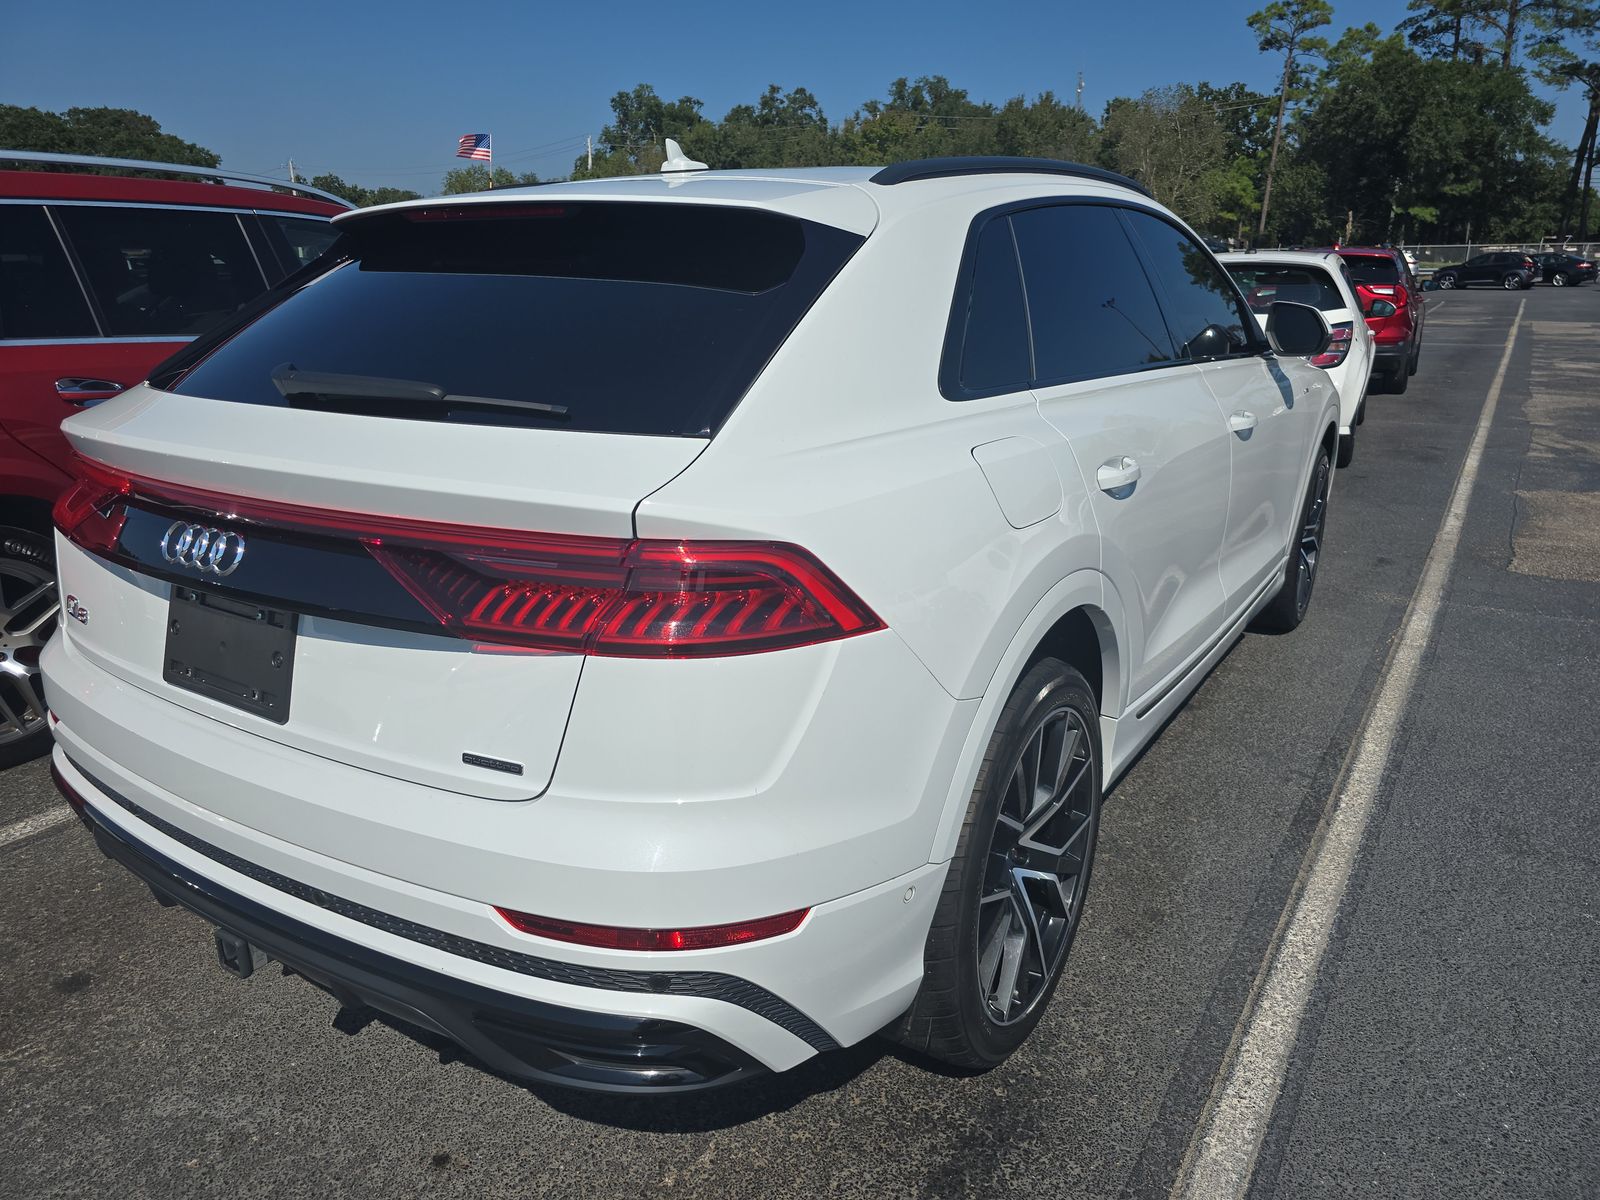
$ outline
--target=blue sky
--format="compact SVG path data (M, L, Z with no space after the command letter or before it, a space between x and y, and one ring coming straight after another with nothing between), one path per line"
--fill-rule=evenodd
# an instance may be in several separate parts
M492 132L499 166L565 175L586 134L598 133L614 92L650 81L663 96L695 95L711 118L760 95L768 83L810 87L836 122L901 75L943 74L981 101L1051 90L1070 98L1078 70L1086 75L1085 108L1098 115L1107 99L1174 82L1242 80L1265 91L1277 80L1273 62L1257 52L1244 20L1263 0L1237 3L1142 0L1126 3L929 2L903 5L823 0L781 5L612 2L605 4L382 3L176 3L169 0L72 0L12 5L0 51L0 102L60 110L74 105L132 107L152 114L170 131L215 150L234 169L281 176L290 156L306 174L333 171L351 182L435 190L462 132ZM1405 14L1404 0L1335 0L1335 30L1371 20L1388 29ZM1581 103L1562 97L1552 134L1574 144L1581 130Z

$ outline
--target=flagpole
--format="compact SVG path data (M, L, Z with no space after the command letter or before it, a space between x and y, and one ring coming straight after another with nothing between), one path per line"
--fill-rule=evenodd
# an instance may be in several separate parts
M492 190L494 185L493 178L493 150L492 133L488 135L489 149L489 190Z

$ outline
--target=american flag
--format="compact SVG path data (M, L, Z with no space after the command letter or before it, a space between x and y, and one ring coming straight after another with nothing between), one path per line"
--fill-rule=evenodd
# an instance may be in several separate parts
M460 139L456 157L478 160L492 160L492 155L490 135L485 133L463 135Z

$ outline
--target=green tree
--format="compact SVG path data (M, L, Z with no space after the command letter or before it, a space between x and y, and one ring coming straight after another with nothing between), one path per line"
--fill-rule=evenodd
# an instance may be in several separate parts
M504 167L494 167L492 174L487 166L474 162L469 165L448 171L443 178L440 195L450 195L472 193L496 189L537 185L541 181L534 172L516 174Z
M1218 198L1217 173L1228 168L1227 135L1210 105L1201 100L1192 86L1177 85L1148 91L1137 99L1117 98L1108 103L1102 125L1102 155L1109 166L1141 182L1159 200L1196 226L1208 226L1216 215Z
M1600 1L1570 6L1561 12L1540 14L1537 20L1541 35L1534 45L1531 55L1539 80L1560 89L1579 88L1586 102L1586 119L1563 193L1556 235L1565 238L1571 231L1574 206L1579 208L1578 235L1580 241L1588 237L1593 175L1597 156L1597 143L1600 139Z
M309 181L310 185L338 196L359 207L365 207L421 198L420 193L411 190L388 187L373 189L348 183L335 174L327 173L316 176Z
M13 149L149 160L193 166L217 167L221 157L210 150L163 131L156 119L131 109L101 108L71 108L60 114L10 105L0 105L0 145Z
M1282 143L1287 105L1292 91L1303 82L1305 71L1299 59L1325 54L1328 48L1324 38L1310 36L1310 31L1331 23L1332 9L1326 0L1274 0L1267 7L1247 18L1247 23L1257 36L1259 50L1264 53L1282 53L1283 63L1273 137L1263 186L1258 236L1266 232L1273 180Z
M598 151L591 166L586 155L575 160L572 179L595 178L657 171L664 158L663 139L669 136L676 138L693 154L695 143L694 135L709 124L701 114L702 101L687 95L669 103L659 96L652 85L641 83L630 92L617 92L612 99L613 122L603 128L598 139Z

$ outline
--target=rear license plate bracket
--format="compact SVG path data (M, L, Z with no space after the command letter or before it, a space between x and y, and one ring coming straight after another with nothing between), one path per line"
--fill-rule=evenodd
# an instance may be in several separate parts
M176 585L170 598L162 677L168 683L280 724L288 722L299 614Z

